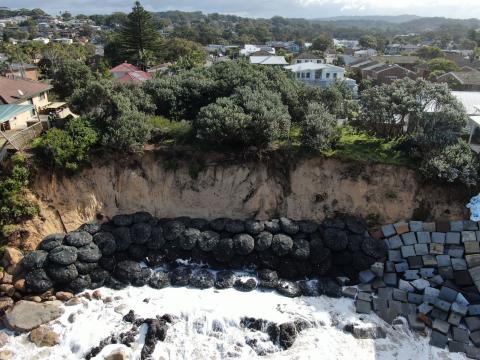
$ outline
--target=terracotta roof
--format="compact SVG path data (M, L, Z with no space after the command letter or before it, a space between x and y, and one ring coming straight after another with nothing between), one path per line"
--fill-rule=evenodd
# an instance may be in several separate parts
M126 62L125 62L109 70L110 73L121 72L127 72L140 71L140 69L133 65Z
M26 80L15 79L11 79L4 77L0 77L0 103L7 104L19 103L31 98L40 93L47 91L52 88L52 86L44 83Z
M113 79L116 81L126 83L131 83L142 82L150 79L152 76L151 74L140 70L136 71L132 71L117 79Z

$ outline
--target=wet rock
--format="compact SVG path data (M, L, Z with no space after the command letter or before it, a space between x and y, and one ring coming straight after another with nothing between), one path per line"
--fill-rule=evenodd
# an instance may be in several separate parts
M213 252L214 254L215 259L220 262L227 262L231 260L234 254L233 243L233 239L229 238L222 238L218 243L216 247Z
M139 211L141 212L137 212L132 215L132 222L133 224L142 223L146 223L150 222L153 218L153 217L149 212L143 211Z
M302 295L311 297L320 295L319 294L318 289L316 282L309 280L301 280L297 282L297 284L300 289Z
M163 234L165 238L167 241L171 241L179 239L182 235L185 230L185 226L183 222L179 221L170 221L165 224Z
M165 241L163 229L161 226L153 226L152 229L150 238L146 244L147 248L151 250L162 250L165 245Z
M226 221L227 223L228 219L226 218L219 218L210 222L210 226L213 230L217 232L221 232L225 230Z
M220 235L216 232L212 231L203 231L199 240L198 241L198 246L202 251L209 252L214 250L218 243L220 239Z
M242 255L246 255L250 254L253 251L255 244L254 238L249 235L245 234L238 234L234 236L233 241L234 250L237 254Z
M78 272L75 266L76 265L71 264L67 266L51 266L47 268L47 273L51 280L52 279L54 282L59 283L68 283L75 279L78 275Z
M102 254L100 250L96 244L92 242L87 245L78 248L78 253L77 251L78 259L82 262L88 262L86 263L98 262L102 256Z
M0 291L1 293L5 293L8 296L13 296L15 292L15 287L11 284L0 284Z
M93 242L97 245L100 250L102 254L102 256L110 256L114 254L116 250L116 245L115 238L111 233L102 231L97 233L93 236Z
M193 274L190 280L190 285L193 287L201 289L205 289L213 287L215 282L215 275L211 272L205 269L203 269L198 271Z
M364 220L358 217L350 216L348 216L345 220L345 224L347 229L356 234L360 234L360 235L364 234L367 230L367 226Z
M386 338L386 334L385 330L381 327L377 326L371 326L367 327L363 326L360 326L356 324L348 324L344 326L344 331L352 334L355 338L360 339L373 339Z
M110 276L110 274L109 272L105 270L100 268L96 268L95 270L91 272L90 276L92 283L102 283L106 281Z
M317 231L318 227L318 224L312 221L305 220L307 221L299 221L298 224L300 232L307 234L311 234Z
M148 249L143 245L136 244L132 244L127 250L127 254L128 252L130 260L140 261L144 260L148 253Z
M170 285L170 281L169 274L165 272L155 272L152 276L149 281L149 285L153 288L157 289L161 289L169 286Z
M348 245L348 239L347 234L345 231L334 228L328 228L324 231L323 238L323 242L325 246L334 251L341 251L346 249Z
M82 303L82 300L80 298L76 297L73 298L69 300L65 303L65 306L74 306L78 305Z
M233 234L237 234L241 233L245 231L245 225L243 221L239 220L227 220L225 224L225 231L226 231Z
M200 218L194 218L196 219L192 219L189 224L190 227L193 228L197 229L201 231L204 231L208 229L209 223L207 220Z
M44 266L46 259L47 261L48 252L46 251L41 250L37 250L28 253L24 256L21 262L21 265L23 269L27 271L29 270L42 268Z
M218 289L221 289L232 288L237 278L235 274L231 271L226 270L228 271L221 271L216 274L216 278L214 286Z
M13 306L14 304L13 298L4 296L5 297L0 297L0 311L4 311Z
M255 290L257 286L257 282L252 278L239 278L234 282L234 287L235 289L243 292L247 292Z
M88 274L89 274L94 270L97 268L98 264L94 262L92 263L91 263L76 261L74 264L77 269L78 273L83 275Z
M260 286L265 288L274 289L277 287L278 283L278 276L277 272L272 270L267 269L263 269L259 271L258 272L258 276L260 284L259 283Z
M279 219L280 223L280 226L282 231L289 235L293 235L297 234L299 230L299 226L297 223L290 219L283 217Z
M264 229L264 223L261 221L252 220L249 220L245 221L245 231L249 234L254 236L260 234Z
M177 267L177 268L170 272L170 280L172 285L175 286L187 286L189 285L192 274L192 269L188 267Z
M89 233L89 234L93 235L97 233L101 230L102 224L95 222L90 222L92 223L87 223L80 226L78 230L79 231L84 231Z
M148 319L144 322L148 325L147 335L146 333L144 345L141 352L141 359L150 359L155 349L156 343L159 341L164 341L166 337L168 326L166 321L162 319Z
M68 288L74 293L78 293L83 291L91 287L92 284L91 279L89 275L79 275L78 277L73 280L68 284Z
M54 302L35 303L35 302L20 300L22 301L17 302L13 308L6 311L4 319L5 325L12 330L24 332L25 331L29 331L41 325L56 319L64 313L61 302L53 301Z
M46 273L44 269L35 269L26 273L25 278L25 285L28 290L34 293L42 293L53 287L53 282Z
M298 297L302 295L302 292L299 286L295 283L290 281L282 280L281 279L278 284L276 289L281 295L293 298L294 297Z
M383 240L379 240L369 237L365 237L362 243L362 250L366 255L371 257L375 259L380 259L386 257L387 251L387 247L384 241Z
M279 330L279 342L280 346L284 349L287 349L291 347L294 343L298 334L294 323L292 322L288 322L280 325Z
M324 294L324 295L335 298L340 298L342 295L342 289L333 279L329 278L320 278L318 282L318 290L320 294Z
M139 277L142 269L140 263L133 261L129 260L125 260L118 263L115 269L114 276L119 280L123 282L128 283L132 282L135 278Z
M182 249L187 250L191 250L196 246L197 242L201 242L201 234L200 230L193 228L187 228L179 239L179 244Z
M30 332L29 336L29 340L39 347L51 347L60 343L59 335L51 328L47 326L41 326L34 329Z
M43 240L42 240L38 246L38 250L43 250L48 252L57 247L61 245L65 236L65 234L54 234L46 236Z
M310 245L309 241L301 239L297 240L296 239L293 243L292 252L292 256L297 259L302 260L306 259L309 257L310 253Z
M47 258L50 262L61 265L69 265L74 263L77 259L77 248L75 247L62 245L55 248L50 251Z
M293 245L293 241L292 238L286 235L282 234L276 234L273 238L271 247L274 253L279 256L284 256L288 254L292 249Z
M135 286L139 287L147 285L153 273L153 271L149 268L142 268L139 275L132 279L131 283L134 287Z
M260 233L255 237L255 250L258 251L264 251L271 247L273 237L272 233L264 231Z
M113 230L112 233L115 239L116 245L116 251L124 251L128 249L128 248L132 243L130 231L131 230L127 227L118 227Z
M126 352L122 349L118 349L113 351L109 354L106 356L104 360L129 360L129 357Z
M118 227L127 227L133 224L133 216L129 215L117 215L112 218L112 220L113 224Z
M265 231L275 234L279 233L281 231L280 220L278 219L273 219L271 220L265 221L264 224Z
M111 257L107 257L101 256L103 257L99 260L98 265L105 270L111 272L115 269L116 265L116 261L115 258Z
M63 301L64 302L69 300L73 298L74 296L73 294L69 292L60 291L56 293L55 296L59 301Z
M151 236L152 228L151 224L145 223L135 223L130 229L131 235L131 239L133 244L143 244L147 243Z
M362 249L361 248L364 238L364 236L363 235L353 234L348 236L348 245L347 247L350 252L358 252Z
M91 234L85 231L79 231L75 232L72 232L66 235L64 241L66 245L77 247L81 247L90 244L93 240L93 238Z

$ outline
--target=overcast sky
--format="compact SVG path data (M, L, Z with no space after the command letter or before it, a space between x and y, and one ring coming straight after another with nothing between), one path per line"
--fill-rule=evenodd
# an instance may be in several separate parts
M218 12L253 17L270 17L274 16L315 18L348 15L388 15L411 14L423 16L441 16L457 18L470 18L475 17L480 18L480 6L474 5L479 0L143 0L142 3L147 10L155 11L174 10L193 11L199 10L207 13ZM67 10L75 14L110 13L116 11L123 11L128 12L135 0L0 0L0 6L6 6L12 8L31 8L40 7L51 14L57 14L61 11Z

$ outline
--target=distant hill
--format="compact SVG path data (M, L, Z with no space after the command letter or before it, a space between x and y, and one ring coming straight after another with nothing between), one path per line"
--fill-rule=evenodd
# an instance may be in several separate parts
M326 21L368 21L381 22L393 24L398 24L408 22L414 20L420 19L422 17L415 15L410 15L404 14L406 15L388 16L377 16L373 15L369 16L341 16L315 19L315 20Z

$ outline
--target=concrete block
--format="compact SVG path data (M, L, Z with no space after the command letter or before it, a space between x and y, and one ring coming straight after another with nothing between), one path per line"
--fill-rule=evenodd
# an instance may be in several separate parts
M465 254L476 254L480 253L480 243L477 241L472 241L470 242L465 242L464 245L465 250Z
M465 317L464 320L469 330L472 332L479 330L480 330L480 318L476 316L467 316L469 317Z
M414 246L415 254L421 256L428 255L429 251L428 249L428 245L426 244L415 244Z
M471 268L477 267L480 266L480 254L469 254L471 255L466 255L465 258L467 262L468 267Z
M418 318L416 314L409 314L408 317L407 317L410 328L415 331L421 331L425 330L425 324L421 321Z
M470 334L470 338L472 342L475 346L480 347L480 331L476 331L471 333Z
M372 310L372 306L371 302L367 301L357 300L355 302L356 311L357 313L370 314Z
M459 326L462 319L462 315L459 314L454 312L450 312L450 314L448 318L448 323L454 326Z
M387 242L387 246L388 248L393 250L398 249L402 246L404 245L400 236L396 235L392 237L391 237L386 240Z
M454 340L461 343L468 344L469 342L469 335L468 330L457 327L453 327L452 330L452 335Z
M358 291L356 288L352 287L346 287L342 289L342 295L350 298L355 299L356 296Z
M386 287L386 285L383 280L382 278L377 278L379 277L375 278L371 284L373 289L376 290L380 288L382 288Z
M454 274L453 269L450 265L449 267L439 267L438 270L439 274L443 279L448 280L453 280L454 278Z
M417 243L417 240L414 232L409 232L401 235L402 240L404 245L408 246L409 245L413 245Z
M446 241L445 239L446 244L455 245L460 244L461 240L461 237L459 232L450 232L446 233Z
M436 231L439 232L445 233L449 231L450 231L450 225L449 221L445 221L441 220L436 222Z
M401 273L406 271L409 270L409 266L407 262L405 260L404 262L400 262L395 264L395 270L397 273Z
M447 322L439 319L435 319L433 322L432 327L433 329L447 335L450 328L450 324Z
M423 265L422 256L411 256L413 257L408 257L407 261L410 269L419 269L423 267Z
M435 232L431 234L432 242L433 243L440 244L444 244L446 240L446 235L445 233Z
M429 232L419 232L416 234L417 238L417 242L420 244L427 244L431 243L431 237Z
M418 270L406 270L403 275L403 277L404 279L409 281L414 280L416 280L420 278L419 273L418 275Z
M445 321L447 321L448 317L448 312L440 310L441 309L434 308L431 312L430 316L434 319L439 319Z
M462 295L464 294L459 293L457 296L456 300L455 302L461 305L466 306L468 307L469 303L468 299L467 301L466 298Z
M409 292L413 292L415 291L414 287L410 284L411 283L402 279L400 279L398 284L398 288L401 290L403 290Z
M400 250L388 250L388 260L392 262L399 262L403 261L403 259Z
M459 292L451 288L444 286L440 289L438 296L438 297L443 300L447 301L451 303L455 302L456 298Z
M382 288L379 288L377 294L378 297L384 299L392 299L393 289L392 287L386 287Z
M478 266L476 267L470 268L468 271L474 283L475 282L480 281L480 266ZM468 260L467 263L468 265Z
M447 254L451 256L453 258L463 258L464 256L464 247L460 246L450 246L447 250Z
M396 233L400 235L406 233L410 231L408 223L404 222L401 222L394 224L394 227L396 231Z
M362 271L358 274L360 282L363 283L370 283L375 278L375 274L370 270L365 270L363 271Z
M421 268L420 271L420 275L424 278L430 278L434 276L435 274L435 269L433 268Z
M465 350L465 352L468 358L473 359L479 360L480 358L480 348L476 347L472 345L466 345Z
M437 255L436 258L438 266L439 267L451 266L451 260L449 255Z
M395 273L385 273L383 279L386 285L391 286L397 286L397 274Z
M373 290L371 283L360 283L357 287L359 291L368 292L372 292Z
M460 258L454 258L450 260L454 271L467 270L467 264L465 260Z
M450 224L450 231L460 232L464 230L463 223L463 221L451 221Z
M444 253L444 245L442 244L436 243L432 243L429 245L430 249L430 254L433 255L440 255Z
M381 227L381 229L385 237L390 237L396 234L396 231L393 225L391 224L387 225L385 225Z
M437 261L435 255L424 255L426 256L422 256L422 260L425 267L437 267Z
M462 242L475 241L477 240L475 231L462 231Z
M410 231L415 232L417 232L424 231L423 224L423 222L421 221L409 221L409 225Z
M440 293L440 290L433 287L426 287L424 290L424 294L429 295L434 297L438 297Z
M383 298L374 298L372 302L373 304L373 308L376 312L385 311L387 310L388 306L388 300Z
M386 261L385 263L384 272L394 272L395 270L394 263L391 261Z
M451 303L442 299L438 298L436 298L433 304L435 308L436 308L442 311L447 312L449 311L451 307Z
M417 255L415 253L414 247L410 245L411 246L402 246L401 249L401 253L403 258L407 258L408 257Z
M465 351L465 344L460 342L449 340L448 342L448 346L449 352L454 353L464 353Z
M424 291L425 288L429 287L430 283L427 280L423 279L418 279L411 282L411 283L417 291Z
M463 222L464 230L473 231L479 230L479 228L478 223L470 220L466 220Z
M469 305L468 308L468 314L471 316L480 316L480 304L475 304L477 305Z
M442 276L438 274L434 276L430 279L430 281L431 283L438 286L442 285L444 282L444 280Z
M443 349L444 349L447 344L448 340L447 336L437 331L432 331L430 340L429 345Z
M429 305L430 304L423 302L425 303L423 303L417 307L418 312L426 315L430 313L433 309L433 306Z
M455 302L452 304L451 311L458 314L462 316L464 316L467 314L468 308L466 305Z
M401 303L401 313L404 317L408 317L411 314L416 314L416 306L415 304L405 303Z
M393 296L392 294L393 299L398 301L405 302L407 301L407 292L403 290L398 289L394 289L393 292Z
M459 286L464 287L473 285L473 281L469 271L464 271L459 270L461 271L454 271L454 277L455 283ZM470 269L470 271L474 270L476 269Z
M358 292L357 295L357 300L368 301L369 303L372 299L372 297L371 293L363 292Z
M371 271L378 277L383 277L384 271L384 263L382 262L375 262L371 267Z
M423 295L414 293L408 293L407 298L408 302L412 304L419 305L423 303Z
M435 232L436 230L436 223L434 222L424 222L423 225L424 231L429 232Z

